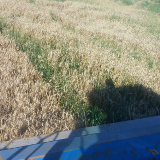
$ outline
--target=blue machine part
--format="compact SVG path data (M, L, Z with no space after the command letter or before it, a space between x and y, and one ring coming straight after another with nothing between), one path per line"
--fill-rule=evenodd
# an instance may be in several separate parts
M7 143L8 146L0 145L1 149L0 154L0 160L17 160L21 159L40 160L80 160L92 160L96 159L105 160L107 159L112 160L133 160L131 159L140 160L160 160L160 117L158 116L156 117L143 119L123 122L116 123L108 125L105 125L70 131L60 132L51 136L50 139L47 135L48 140L44 141L40 140L39 143L29 144L31 145L20 146L22 145L20 140L12 143L11 147L9 147L10 143ZM64 135L64 132L67 138L56 138L60 135ZM31 143L32 138L30 138L29 141ZM44 136L40 137L44 140ZM50 141L53 138L54 136L54 140Z

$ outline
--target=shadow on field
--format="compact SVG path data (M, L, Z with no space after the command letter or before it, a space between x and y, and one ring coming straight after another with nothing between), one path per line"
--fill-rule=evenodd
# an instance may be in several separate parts
M146 88L139 84L131 85L124 85L118 88L115 88L113 81L111 79L107 79L105 85L101 87L94 88L91 92L87 94L88 96L89 102L92 107L98 107L101 111L105 113L107 118L107 123L123 121L141 118L155 116L160 114L160 95L159 95L151 90Z

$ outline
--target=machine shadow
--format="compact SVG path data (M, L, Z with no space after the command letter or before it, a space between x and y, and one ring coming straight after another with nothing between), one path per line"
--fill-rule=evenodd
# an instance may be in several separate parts
M87 94L89 102L92 108L93 107L98 107L102 112L106 114L107 119L106 122L108 123L117 122L136 119L150 117L160 115L160 95L159 95L151 90L152 89L146 88L140 84L128 85L124 85L120 87L116 88L112 80L111 79L107 79L105 84L102 86L95 88L89 93Z

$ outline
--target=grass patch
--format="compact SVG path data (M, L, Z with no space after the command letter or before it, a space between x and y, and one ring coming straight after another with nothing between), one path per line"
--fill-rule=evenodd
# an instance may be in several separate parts
M127 18L129 17L123 17L123 18L117 15L114 14L110 16L110 20L113 21L119 21L123 23L128 23L130 25L134 25L132 24L136 25L135 24L140 26L144 28L146 28L146 30L147 32L152 34L154 35L158 35L160 34L160 30L158 26L157 28L157 24L149 23L142 23L144 22L137 20L139 19L132 19L131 17ZM155 19L155 17L151 18L154 19Z
M112 40L107 40L97 36L97 37L90 39L94 45L98 45L100 47L105 49L109 49L110 48L115 55L119 58L123 57L122 56L121 52L122 53L121 47Z
M146 58L147 60L149 70L150 69L154 68L153 67L154 62L153 61L151 58Z
M128 5L133 5L132 1L130 0L121 0L123 4Z
M156 63L157 68L158 68L160 74L160 59L159 57Z
M138 52L137 53L136 51L132 53L132 56L133 58L138 60L139 62L141 59L141 57Z
M61 19L55 14L54 13L50 13L52 20L61 22L63 26L63 28L70 31L75 32L75 27L70 24L63 24Z
M4 22L3 19L0 18L0 33L3 34L3 29L6 28L7 28L7 23Z
M50 1L54 1L61 2L65 2L67 0L48 0Z
M52 13L50 13L52 20L57 21L59 20L58 16Z
M63 28L72 32L75 32L76 31L74 26L73 26L69 24L67 25L63 25Z
M56 43L58 42L51 42L50 44L50 48L51 50L55 50L56 48Z
M114 20L119 21L121 20L121 17L117 15L113 14L112 16L111 14L110 20Z
M35 0L28 0L29 3L35 3Z
M140 5L142 8L147 9L152 12L159 13L160 13L160 1L158 0L153 1L153 0L152 1L146 0L144 1L142 1L142 3Z

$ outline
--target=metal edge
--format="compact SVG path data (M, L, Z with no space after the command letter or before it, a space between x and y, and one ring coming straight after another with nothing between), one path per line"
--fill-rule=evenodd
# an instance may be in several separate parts
M25 146L37 144L47 142L64 139L77 137L84 136L92 134L97 134L101 133L110 135L111 134L117 134L124 138L133 138L135 134L135 136L142 136L142 134L147 135L151 134L158 133L160 132L160 127L156 127L159 126L160 126L160 116L155 116L157 117L152 117L140 119L126 121L108 124L90 127L82 128L74 130L71 130L59 132L48 135L44 135L26 138L14 140L6 142L1 143L0 146L0 151L12 148L20 147Z

